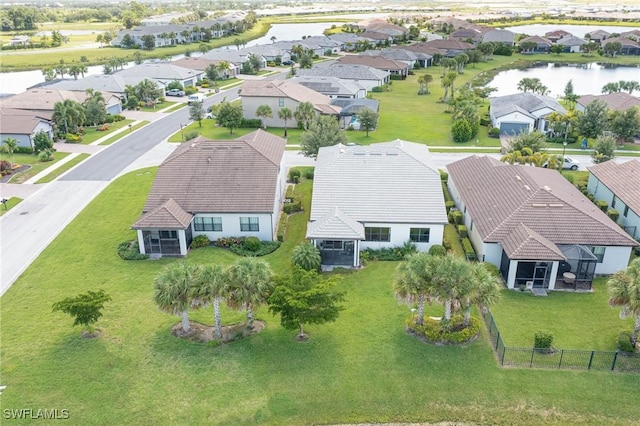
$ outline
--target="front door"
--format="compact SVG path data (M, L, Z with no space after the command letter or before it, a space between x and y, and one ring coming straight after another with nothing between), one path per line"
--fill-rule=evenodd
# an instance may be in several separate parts
M534 287L538 288L542 288L544 287L547 271L547 266L536 266L534 270L533 288Z

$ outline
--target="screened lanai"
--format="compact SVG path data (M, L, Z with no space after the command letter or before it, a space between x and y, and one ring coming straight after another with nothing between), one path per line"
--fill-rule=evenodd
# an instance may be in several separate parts
M586 290L591 290L596 267L598 259L587 246L580 245L558 245L558 247L567 260L560 263L558 270L556 288L561 289Z

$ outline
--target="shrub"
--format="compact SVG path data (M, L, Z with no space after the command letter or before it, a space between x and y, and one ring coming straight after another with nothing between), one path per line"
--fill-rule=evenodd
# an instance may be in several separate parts
M301 174L300 170L295 168L291 168L289 171L289 181L293 182L296 181L296 177L299 181Z
M498 277L500 276L500 272L497 266L493 264L486 262L484 263L485 267L490 274L496 277Z
M453 199L448 189L446 182L443 181L442 183L442 187L445 201L453 201Z
M467 237L466 237L461 239L462 246L465 253L468 259L471 258L475 258L476 254L472 244L469 238Z
M66 143L78 143L82 141L82 139L79 135L68 133L65 136Z
M449 213L451 209L456 207L455 202L453 201L446 201L445 204L446 209L447 213Z
M286 230L288 219L288 214L287 214L283 212L280 216L279 223L278 221L277 236L277 240L281 242L283 242L286 234Z
M191 140L195 138L199 135L199 132L196 130L192 130L184 133L185 142Z
M446 182L448 181L448 176L449 176L447 172L443 170L438 170L439 172L441 181Z
M114 121L118 122L121 121L125 120L125 118L124 116L119 114L114 114L113 117Z
M8 174L10 174L12 170L12 166L10 162L6 160L0 160L0 173L1 171L3 175Z
M187 96L197 93L198 91L197 87L191 86L189 86L184 89L185 93L186 97Z
M595 198L593 194L586 194L587 198L591 201L593 202L595 199Z
M262 123L261 119L247 119L243 118L241 121L240 125L237 127L242 128L250 128L255 129L260 128L262 127Z
M443 245L437 245L437 244L430 247L428 253L433 256L439 256L437 257L443 256L445 255L447 250L446 249Z
M380 86L376 86L371 89L371 92L375 93L379 93L383 92L383 88Z
M16 146L18 147L14 148L13 152L17 154L18 153L32 154L34 151L31 147L27 146Z
M415 317L411 317L407 322L407 326L410 330L419 335L424 337L427 341L432 343L455 344L465 343L474 339L479 335L480 329L480 321L475 317L471 317L469 325L465 327L463 315L454 315L451 319L447 327L443 327L443 322L427 317L423 319L423 325L420 326L415 323Z
M276 241L259 241L259 246L257 250L252 251L245 248L243 244L234 244L229 247L230 251L240 256L253 257L265 256L273 252L279 248L282 242ZM254 238L253 236L248 238Z
M466 226L464 225L458 225L457 229L459 234L461 238L466 238L468 235L468 231Z
M627 331L623 331L618 335L617 347L620 351L627 352L634 352L635 348L632 342L631 337L631 332Z
M616 223L618 219L620 214L619 213L617 210L613 209L609 209L607 212L607 214L611 220L612 219Z
M489 129L488 134L489 136L494 138L498 138L500 134L500 129L496 127L492 127L494 128Z
M473 130L471 125L468 120L464 119L459 119L453 123L452 128L452 135L454 142L459 143L467 142L469 140L473 137Z
M314 178L314 169L310 169L305 172L305 178L311 180L315 179Z
M400 261L405 259L409 255L417 252L417 247L412 241L407 241L403 246L390 248L374 249L366 249L361 252L361 259L364 263L369 260L390 261ZM362 256L364 253L364 259Z
M225 248L229 248L233 245L241 245L245 238L243 237L221 237L216 240L215 245L219 247Z
M105 123L106 123L110 124L114 122L115 120L114 116L110 115L107 115L105 118Z
M462 224L463 219L463 215L461 211L457 210L451 210L448 216L449 222L458 225Z
M191 243L190 247L191 249L195 249L209 246L211 242L210 242L209 238L205 235L199 235L195 237L194 237Z
M288 215L289 215L296 212L302 211L302 205L300 200L296 200L289 203L285 203L283 206L282 211Z
M136 239L131 241L126 241L119 244L117 250L118 255L124 260L141 260L148 259L148 255L140 253L138 242Z
M539 330L535 332L534 341L534 348L539 349L551 350L554 337L552 333L546 330Z
M480 118L480 125L483 126L487 126L491 124L491 123L490 119L483 117L484 118Z
M602 200L598 200L596 201L595 202L596 206L601 210L606 213L608 209L608 204L606 201Z
M105 123L97 127L96 131L108 131L109 129L109 125Z
M48 162L53 160L54 159L53 155L53 151L50 149L45 149L38 154L38 158L40 162Z
M244 249L254 252L259 250L261 245L261 244L260 240L256 237L251 236L253 237L248 237L243 241L242 245Z

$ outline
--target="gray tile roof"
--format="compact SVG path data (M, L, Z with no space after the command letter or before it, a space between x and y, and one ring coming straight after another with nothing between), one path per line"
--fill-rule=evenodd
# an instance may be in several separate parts
M408 66L406 63L396 60L386 58L382 56L352 55L346 55L336 60L336 63L341 64L355 64L369 66L376 69L384 71L391 70L407 70Z
M193 215L185 211L171 198L164 203L158 206L150 212L144 214L132 225L132 229L174 229L176 230L185 229L190 225Z
M364 226L359 222L350 217L337 207L331 210L322 218L308 224L306 238L321 239L330 239L361 240L365 240Z
M544 108L550 108L555 111L565 114L566 110L554 99L550 97L526 92L528 93L518 93L510 95L489 98L490 104L490 110L495 117L501 117L512 112L525 112L529 115Z
M486 32L482 37L483 42L495 42L502 43L513 44L515 40L515 33L508 30L494 29L493 30Z
M289 81L302 85L310 89L328 96L355 96L358 92L366 90L359 84L350 80L344 80L333 77L319 76L299 76L291 79Z
M556 44L564 46L579 46L583 45L587 43L586 41L582 39L572 35L570 35L559 39L556 43Z
M392 49L370 50L361 53L360 55L373 56L380 56L384 58L399 61L409 61L414 62L418 60L418 56L413 52L409 50L397 48Z
M61 80L48 86L52 88L71 90L78 91L83 91L90 88L102 92L125 93L125 89L127 85L135 86L148 77L142 76L128 76L111 74L109 75L93 75L78 79L79 80Z
M608 188L626 205L635 212L640 215L640 161L635 159L619 164L614 161L608 161L588 167L589 172L597 178Z
M334 64L322 66L314 66L309 69L297 69L296 74L300 76L314 75L319 76L330 76L343 79L354 80L371 80L378 81L386 79L390 74L386 71L382 71L365 65L351 64L340 64L334 63Z
M132 77L142 77L154 79L173 80L183 80L199 76L203 74L203 71L202 71L181 67L168 62L158 62L154 63L145 63L113 73L117 76Z
M447 219L439 174L429 163L429 152L425 145L397 140L392 142L374 144L367 146L349 146L339 145L321 148L318 155L314 178L314 185L310 218L312 222L322 220L331 215L336 207L347 216L358 222L407 223L446 223Z
M249 80L244 82L240 94L240 98L253 97L289 98L299 102L310 102L318 112L329 114L340 114L340 108L331 106L331 99L327 96L323 94L290 80Z
M184 143L173 152L160 166L143 210L146 214L172 199L186 212L193 214L200 213L231 213L244 212L267 213L272 212L275 200L277 179L286 141L262 130L256 131L235 140L225 140L213 141L200 137Z
M476 229L483 241L503 243L514 230L522 224L555 244L575 244L613 246L633 246L636 242L572 185L556 171L536 167L504 164L490 157L474 155L447 165L447 170L464 203Z

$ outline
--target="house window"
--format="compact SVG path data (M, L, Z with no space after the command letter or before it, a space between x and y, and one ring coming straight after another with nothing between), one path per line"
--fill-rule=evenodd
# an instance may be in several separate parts
M628 205L627 207L626 205L624 211L623 216L626 218L628 214L629 209Z
M177 239L177 231L173 230L174 231L159 231L160 238L163 239Z
M337 240L327 240L323 241L321 246L323 249L342 250L343 248L343 241Z
M595 247L591 247L591 252L595 255L597 259L597 263L602 263L604 258L605 252L606 247L600 246L593 246Z
M284 98L278 98L278 105L280 108L284 107L285 103L284 105Z
M390 228L376 227L365 227L365 241L373 241L390 242Z
M255 232L259 231L259 218L257 217L240 217L240 231L245 232Z
M211 231L218 232L222 231L222 222L221 217L196 217L194 220L194 231Z
M409 237L411 241L421 243L427 243L429 242L430 230L429 228L410 228L410 235Z

